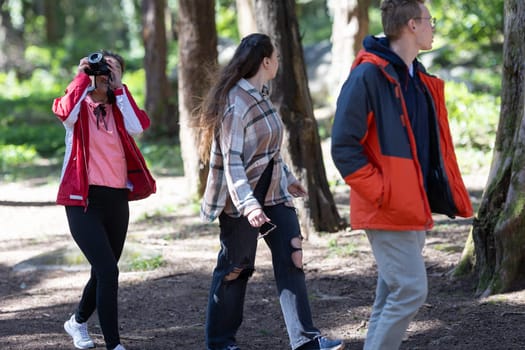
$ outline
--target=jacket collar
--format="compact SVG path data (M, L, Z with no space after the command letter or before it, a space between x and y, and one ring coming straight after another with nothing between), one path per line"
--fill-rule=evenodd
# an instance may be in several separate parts
M237 83L237 84L240 88L244 90L252 96L259 102L263 100L268 98L269 94L269 90L267 86L265 85L263 86L263 90L262 92L258 90L245 79L241 78Z

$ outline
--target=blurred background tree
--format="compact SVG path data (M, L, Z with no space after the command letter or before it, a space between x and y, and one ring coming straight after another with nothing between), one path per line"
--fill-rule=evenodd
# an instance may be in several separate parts
M47 175L50 181L57 181L63 149L63 130L50 111L51 100L63 93L64 88L74 75L79 59L91 52L103 48L118 52L126 58L127 66L124 81L133 91L140 106L147 106L146 96L167 96L162 100L174 107L167 118L178 122L178 81L179 45L177 29L178 0L165 0L164 16L155 20L165 25L166 58L165 76L168 85L148 86L146 67L152 68L149 59L155 62L163 53L149 47L143 37L145 8L142 0L99 0L86 2L71 0L0 0L0 100L0 178L6 181L37 175ZM503 0L484 2L433 0L429 5L438 22L433 50L422 54L421 58L430 70L447 81L447 95L452 129L462 167L466 172L476 172L488 168L498 117L501 89L503 29ZM324 71L331 61L331 48L337 39L332 35L334 15L328 0L296 0L295 9L308 73L309 83L321 137L328 138L333 100L325 89L313 91L320 80L326 85L335 84ZM141 140L145 156L158 174L180 175L183 171L178 132L171 127L153 131L148 139ZM240 38L236 4L253 0L215 0L215 15L218 44L219 63L225 58ZM368 10L368 33L380 34L379 0L370 0ZM321 110L328 105L325 121L320 120Z

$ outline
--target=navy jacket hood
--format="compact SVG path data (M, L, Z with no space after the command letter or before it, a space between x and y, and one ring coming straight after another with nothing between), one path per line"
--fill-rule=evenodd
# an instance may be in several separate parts
M403 86L408 78L408 68L405 63L396 53L391 50L390 45L390 40L386 37L366 36L363 42L363 46L366 51L374 54L386 60L391 63L394 67L396 71L399 76L400 82ZM413 63L414 73L416 72L419 67L416 58Z

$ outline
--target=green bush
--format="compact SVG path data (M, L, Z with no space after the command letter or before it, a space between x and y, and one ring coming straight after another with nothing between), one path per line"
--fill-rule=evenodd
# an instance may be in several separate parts
M496 131L499 118L499 113L501 101L500 97L496 97L486 93L473 93L468 90L467 86L463 83L448 82L446 85L446 91L447 107L449 114L449 122L459 161L461 167L465 172L470 173L475 172L483 168L487 168L490 164Z
M180 145L174 143L167 140L162 140L154 143L146 142L139 142L142 154L146 160L148 165L156 174L174 176L182 176L184 172L183 169L183 163L180 151Z
M32 162L37 158L37 153L33 146L23 145L0 145L0 172L3 173L15 167Z

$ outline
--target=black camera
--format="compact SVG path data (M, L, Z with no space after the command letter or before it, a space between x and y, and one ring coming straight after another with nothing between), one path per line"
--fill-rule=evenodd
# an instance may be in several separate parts
M89 68L85 68L85 73L89 75L95 76L104 75L110 75L111 73L110 69L102 53L100 52L96 52L88 55Z

